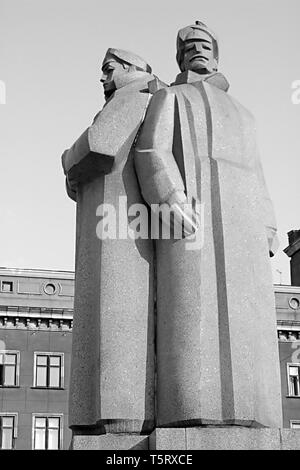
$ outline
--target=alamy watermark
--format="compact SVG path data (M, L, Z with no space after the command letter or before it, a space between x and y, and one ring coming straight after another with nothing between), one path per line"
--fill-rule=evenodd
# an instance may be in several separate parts
M128 201L126 196L120 196L117 207L111 204L105 203L101 204L97 207L96 214L100 219L96 226L96 233L98 238L102 240L109 239L130 239L134 240L143 239L151 239L178 240L185 239L185 250L199 250L203 247L204 239L204 204L196 203L193 199L193 203L167 205L169 204L151 204L150 209L146 205L139 203L128 205Z

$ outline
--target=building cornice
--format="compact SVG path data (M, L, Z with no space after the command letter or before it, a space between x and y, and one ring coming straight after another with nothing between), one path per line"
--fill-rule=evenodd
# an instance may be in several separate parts
M0 276L9 276L26 277L30 277L50 279L52 278L74 280L75 276L74 271L64 271L52 270L36 269L32 269L10 268L0 267Z
M291 328L296 329L300 331L300 321L294 320L282 319L284 320L277 320L277 325L278 329L287 329Z
M16 312L20 316L27 316L29 315L33 317L40 316L44 316L56 318L64 318L73 319L73 309L59 308L36 307L30 306L6 306L0 305L0 315L6 314L10 314L14 315Z
M53 308L33 307L11 306L0 306L0 329L25 329L30 330L71 331L73 326L73 309L61 309Z
M300 286L283 285L279 284L274 284L274 292L277 293L287 293L296 294L300 294Z

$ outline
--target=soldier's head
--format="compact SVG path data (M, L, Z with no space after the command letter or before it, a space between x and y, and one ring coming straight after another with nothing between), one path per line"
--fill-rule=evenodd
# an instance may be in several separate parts
M148 64L139 56L130 52L119 49L109 48L107 51L102 64L102 74L101 81L103 85L105 97L108 98L115 90L124 86L137 78L141 75L139 72L150 74L152 70L149 64Z
M196 21L195 25L191 25L179 30L177 37L177 52L176 59L181 71L191 70L198 73L203 74L211 73L217 71L219 55L217 39L214 33L203 23Z

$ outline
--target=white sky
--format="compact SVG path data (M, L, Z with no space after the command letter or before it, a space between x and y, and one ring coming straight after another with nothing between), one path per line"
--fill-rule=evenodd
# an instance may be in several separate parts
M281 246L279 252L273 259L274 282L280 282L278 270L282 271L282 282L289 285L289 260L281 250L287 246L287 231L300 228L299 192L300 124L300 105L291 104L292 82L300 79L300 4L299 0L185 0L126 0L103 1L99 0L0 0L0 79L6 83L6 104L0 104L0 160L1 164L0 205L0 266L13 267L74 270L75 204L66 196L60 156L86 128L103 104L102 88L99 82L101 61L108 47L118 47L136 52L151 64L154 72L164 81L171 82L178 72L175 56L175 40L178 29L192 23L197 19L204 21L218 34L220 46L220 69L231 83L230 93L256 116L259 132L259 143L266 178L277 216Z

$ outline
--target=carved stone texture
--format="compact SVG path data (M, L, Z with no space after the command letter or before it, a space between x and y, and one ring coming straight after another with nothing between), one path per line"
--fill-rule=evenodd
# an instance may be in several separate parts
M127 236L127 227L117 227L116 239L100 239L96 232L100 218L99 205L110 204L116 210L116 221L124 220L130 224L127 214L128 207L135 203L143 203L133 164L132 146L143 119L150 96L147 83L155 78L147 72L149 65L142 70L142 63L131 54L118 50L109 50L103 63L103 84L110 84L106 88L107 102L92 124L72 147L62 157L69 195L77 201L76 264L73 341L70 392L70 415L69 422L76 432L84 425L98 432L129 433L152 431L154 424L154 300L153 287L154 277L152 240L148 239L135 240ZM113 91L111 94L111 82L106 76L114 77ZM119 233L119 229L125 231L124 239ZM120 207L120 197L126 202ZM131 59L131 65L123 61Z
M194 64L204 43L210 45L204 65L215 53L212 37L202 27L200 37L187 38L186 46L199 42L194 49L194 57L187 48L189 60L179 59L186 65L173 86L158 91L151 100L136 147L135 164L143 196L148 203L163 203L173 193L184 190L188 199L195 198L203 207L202 229L205 243L195 244L197 233L181 240L156 240L157 264L157 427L178 427L206 425L282 426L280 382L274 299L269 254L273 250L276 227L272 205L266 189L256 145L254 121L250 113L227 93L228 83L222 75L205 67L200 70ZM165 195L165 187L171 190Z
M204 428L197 427L193 428L173 428L157 429L150 435L149 442L149 446L150 450L244 450L300 450L300 434L298 430L284 429L272 428L274 429L262 428L258 429L238 427L226 427L222 428L218 427Z

